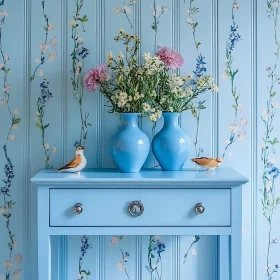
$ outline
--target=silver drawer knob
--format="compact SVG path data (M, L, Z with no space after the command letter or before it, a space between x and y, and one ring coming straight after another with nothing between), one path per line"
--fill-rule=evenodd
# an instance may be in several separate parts
M73 207L73 212L77 215L81 214L83 211L83 205L80 203L76 203Z
M197 203L195 206L195 212L198 214L202 214L205 210L205 208L203 204L201 203Z
M144 211L144 207L142 202L141 201L141 200L137 201L134 201L130 202L128 207L128 211L131 216L136 217L140 216Z

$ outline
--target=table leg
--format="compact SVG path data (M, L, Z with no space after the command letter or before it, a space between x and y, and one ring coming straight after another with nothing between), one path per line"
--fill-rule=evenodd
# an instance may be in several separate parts
M229 259L230 253L230 237L228 236L218 236L218 280L229 280L230 262L230 257Z
M231 268L230 270L231 280L242 280L242 259L241 261L242 255L242 190L241 186L232 188L232 212L231 216L232 216L231 222L232 232L230 240L230 258Z
M50 267L51 261L50 262L51 255L51 248L49 230L49 189L46 187L39 187L38 190L38 280L51 280L51 265Z

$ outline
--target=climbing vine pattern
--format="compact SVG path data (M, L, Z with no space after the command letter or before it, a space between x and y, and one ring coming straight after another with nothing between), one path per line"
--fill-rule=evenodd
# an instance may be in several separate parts
M195 0L189 0L189 4L184 0L184 3L187 9L186 12L188 16L186 20L188 25L192 28L192 36L194 45L197 52L196 65L193 74L189 74L190 78L194 75L196 79L198 79L207 72L205 57L201 54L199 49L201 45L201 41L198 41L196 33L199 22L196 19L196 17L199 12L199 8L195 4ZM192 110L192 114L196 120L196 130L194 142L195 153L198 158L203 152L203 148L199 146L199 137L200 119L202 110L206 109L205 104L205 100L201 101L201 100L197 102L197 104ZM196 255L197 253L193 246L202 238L198 235L196 235L192 238L193 240L184 256L184 262L185 264L190 252L192 252L192 255Z
M145 265L147 271L148 271L150 278L150 280L161 280L163 276L163 271L162 260L161 258L166 248L166 245L162 242L161 241L161 237L159 236L149 236L148 248L148 252L147 259L148 263L149 264Z
M161 6L157 5L156 0L154 0L153 3L153 8L152 13L153 19L152 26L151 26L155 33L154 38L154 52L158 51L157 50L157 40L158 28L160 23L160 19L162 15L168 11L168 7L164 6L165 5Z
M71 38L73 42L73 49L71 53L72 65L71 75L71 79L72 89L73 95L78 104L81 125L80 128L80 135L79 140L75 141L74 146L78 146L85 145L87 139L88 129L92 124L88 121L89 113L84 111L83 105L84 91L83 75L84 65L84 59L88 56L89 52L84 43L83 39L80 35L80 32L85 32L84 24L89 21L86 15L81 15L83 6L83 0L76 0L75 5L74 14L72 18L69 22L71 29Z
M128 2L125 0L124 0L124 4L121 8L121 6L115 6L114 11L117 14L124 14L132 30L133 27L132 22L130 16L132 13L132 9L135 5L137 1L138 0L129 0Z
M122 249L121 243L124 238L124 236L114 236L111 241L112 244L114 245L118 245L121 255L121 259L122 260L118 261L117 265L120 271L124 272L126 276L127 279L129 280L131 279L128 273L126 265L127 265L130 254Z
M73 95L78 104L79 109L80 123L80 135L79 140L75 140L74 146L76 147L87 144L86 143L88 131L88 128L92 126L88 119L89 117L89 113L84 111L83 105L84 91L83 74L84 66L84 62L85 58L89 55L89 51L86 47L83 39L80 35L80 31L86 33L84 24L88 21L87 15L83 14L82 10L84 2L83 0L75 0L74 12L73 16L69 22L69 26L71 27L71 37L73 44L73 49L70 55L72 61L71 78L71 82ZM87 251L90 247L89 242L89 238L85 235L81 240L82 244L81 251L81 255L79 259L79 267L78 280L82 279L86 276L88 280L91 271L83 269L83 259Z
M91 248L89 242L89 238L85 236L84 235L81 239L81 247L79 261L79 270L77 280L79 280L88 279L90 275L90 271L88 270L83 269L83 260L88 250L89 249Z
M188 7L186 0L184 0L187 9L186 12L188 16L186 21L191 28L192 29L193 41L195 47L197 51L196 65L195 69L191 75L190 73L190 78L194 75L195 79L199 79L201 76L205 74L207 70L206 66L205 57L201 54L199 49L202 43L198 41L196 33L199 23L196 19L197 14L199 13L199 9L195 4L195 0L189 0L189 2ZM192 114L196 120L196 131L194 141L195 152L197 157L199 157L203 152L203 148L199 147L199 142L198 144L199 137L199 133L201 113L202 110L206 109L205 104L205 100L202 101L198 101L196 107L195 105L192 109Z
M46 0L43 0L41 4L42 6L42 13L44 21L44 27L43 25L44 35L44 41L39 45L40 53L40 57L35 58L35 62L37 65L34 70L30 79L31 83L36 78L36 74L38 74L38 78L40 81L40 94L37 100L37 110L35 119L36 125L40 132L41 141L42 147L44 151L45 167L48 168L52 168L52 164L50 162L53 155L56 151L56 147L52 146L47 142L46 137L46 131L49 127L50 124L46 121L45 113L46 111L46 106L53 97L50 87L49 83L45 77L45 72L41 69L46 62L52 62L56 59L57 55L56 47L57 45L57 38L52 36L51 40L49 35L53 32L55 28L54 24L50 23L49 18L46 12Z
M194 256L195 255L197 255L197 253L196 249L192 249L193 245L199 241L200 240L200 236L198 235L196 235L192 237L192 242L189 247L187 251L184 256L184 262L182 263L186 263L188 257L190 253Z
M240 94L237 89L236 84L236 80L239 70L240 69L234 69L234 53L237 43L241 40L241 36L238 32L238 25L235 19L235 13L239 10L240 6L238 2L234 0L231 10L232 10L231 14L232 22L230 28L230 32L228 40L226 44L226 59L225 66L226 68L222 75L223 80L229 81L231 94L234 102L232 106L234 112L234 116L233 121L229 124L230 137L225 142L225 146L222 157L225 158L227 152L229 148L234 142L238 140L242 141L245 139L246 135L247 118L244 117L242 118L239 117L243 110L243 106L240 102ZM231 156L233 152L229 152L228 155Z
M272 238L272 231L275 212L280 203L280 198L276 192L276 187L277 179L280 173L280 171L275 164L274 157L276 153L276 147L279 143L279 139L275 136L276 130L274 130L276 111L279 106L275 99L277 95L276 88L280 82L280 77L277 73L279 61L279 57L280 45L278 40L279 22L278 23L279 15L279 0L266 0L267 6L266 11L273 26L273 44L275 45L274 58L272 65L266 68L268 82L267 87L268 90L267 95L266 107L262 114L261 118L264 128L264 133L260 147L261 149L262 175L262 188L260 189L263 214L267 222L268 229L267 236L266 271L267 280L272 280L279 269L279 263L272 259L271 252L271 247L278 243L277 238Z
M4 0L0 4L0 60L1 58L0 70L2 73L2 79L3 83L2 88L2 95L1 104L7 112L7 120L4 121L8 123L8 131L6 135L2 134L5 138L3 149L4 169L4 177L2 181L1 191L0 214L4 220L6 232L1 232L1 236L8 239L6 250L7 256L4 265L4 275L0 272L0 280L20 279L22 272L21 267L23 259L21 254L16 253L18 244L11 223L13 215L13 211L16 203L12 198L12 193L13 181L15 177L15 167L13 164L9 154L9 148L12 141L16 140L16 136L12 132L17 129L22 119L18 117L19 111L16 109L12 109L12 105L10 99L12 88L12 86L9 82L9 74L11 70L8 64L9 64L10 57L3 47L3 37L4 33L3 31L6 25L6 21L9 13L4 8ZM1 251L1 255L6 253Z

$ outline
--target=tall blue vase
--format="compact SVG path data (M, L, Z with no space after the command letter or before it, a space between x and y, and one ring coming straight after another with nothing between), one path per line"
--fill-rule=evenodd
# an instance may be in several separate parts
M162 129L156 134L153 140L152 145L153 152L156 158L163 170L168 171L176 171L181 170L189 154L190 150L190 139L188 135L181 129L178 123L178 119L181 113L163 113L164 121L164 125Z
M122 113L121 115L123 120L122 125L120 129L117 133L112 136L110 144L110 152L113 159L118 168L122 171L120 172L130 173L139 172L146 160L148 156L150 149L150 142L148 136L139 129L137 121L139 113Z

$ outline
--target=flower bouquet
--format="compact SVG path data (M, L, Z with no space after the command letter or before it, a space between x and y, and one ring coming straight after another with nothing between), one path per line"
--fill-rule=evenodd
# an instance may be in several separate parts
M164 68L164 63L156 56L153 57L149 54L144 54L145 61L142 65L137 62L137 58L140 44L140 40L137 36L126 34L122 28L114 39L117 42L122 42L125 47L125 53L120 52L115 59L111 51L107 55L107 64L100 65L88 72L84 79L84 84L89 91L94 91L99 87L101 92L107 99L110 104L110 113L116 112L119 113L140 113L145 115L149 107L149 111L153 109L152 107L156 94L155 89L159 81L159 74Z
M156 94L155 90L159 82L159 74L164 68L164 63L156 56L153 57L149 54L144 54L145 61L141 64L136 60L139 54L140 39L137 36L128 34L121 29L118 34L114 39L117 42L122 42L125 48L125 52L120 52L115 58L110 51L107 55L107 63L96 67L88 72L84 79L85 87L90 91L94 91L99 87L101 93L107 98L110 113L121 113L123 121L121 129L112 137L110 147L111 155L116 165L124 172L138 172L143 165L148 155L150 148L150 143L148 138L138 127L137 120L138 114L145 115L152 111L159 119L161 112L154 107L155 103Z

